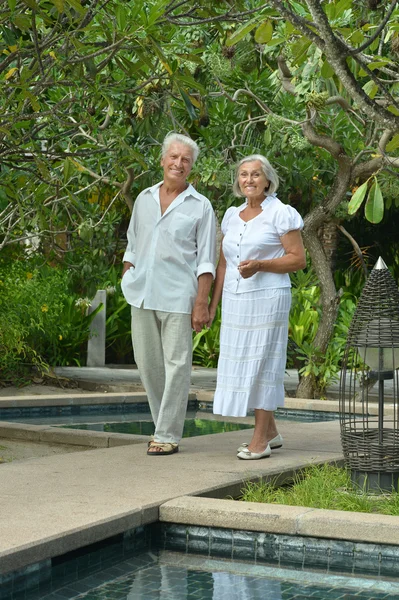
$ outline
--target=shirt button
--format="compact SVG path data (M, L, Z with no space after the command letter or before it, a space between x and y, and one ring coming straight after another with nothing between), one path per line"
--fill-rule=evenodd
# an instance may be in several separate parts
M239 246L238 242L237 245L238 246Z

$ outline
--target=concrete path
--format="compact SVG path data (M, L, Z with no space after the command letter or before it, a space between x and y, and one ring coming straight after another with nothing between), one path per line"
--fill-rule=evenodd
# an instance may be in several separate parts
M238 493L244 480L275 476L282 473L288 474L299 467L309 463L341 459L338 422L330 422L305 424L282 422L280 430L285 440L284 448L273 452L272 458L255 461L241 461L236 458L236 447L250 436L248 430L183 439L180 453L166 457L146 456L146 443L58 455L1 465L0 508L0 573L5 573L95 542L138 526L159 520L159 505L180 496L204 495L219 498Z

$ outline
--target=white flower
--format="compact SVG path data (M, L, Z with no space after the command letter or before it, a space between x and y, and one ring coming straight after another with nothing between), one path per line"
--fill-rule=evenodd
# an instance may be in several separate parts
M82 308L86 309L91 306L91 302L87 297L85 298L78 298L75 302L75 307L78 308Z

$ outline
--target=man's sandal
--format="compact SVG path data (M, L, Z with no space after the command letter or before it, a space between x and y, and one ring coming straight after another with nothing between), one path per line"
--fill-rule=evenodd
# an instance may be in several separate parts
M179 448L177 443L174 443L150 441L148 445L147 455L151 456L168 455L179 452ZM155 451L151 451L152 448Z

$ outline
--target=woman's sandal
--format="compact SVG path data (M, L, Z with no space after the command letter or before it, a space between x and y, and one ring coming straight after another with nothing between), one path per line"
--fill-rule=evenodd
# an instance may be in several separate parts
M162 442L150 441L148 445L147 455L151 456L168 455L179 452L179 448L177 443ZM159 450L152 451L151 452L151 448Z

